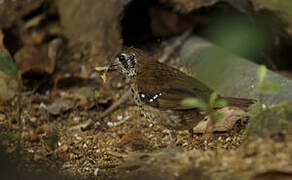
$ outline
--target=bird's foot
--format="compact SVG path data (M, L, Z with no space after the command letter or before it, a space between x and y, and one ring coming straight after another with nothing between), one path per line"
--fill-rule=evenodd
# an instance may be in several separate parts
M193 141L193 137L194 133L193 129L189 129L189 133L188 142L189 145L192 145Z
M203 137L203 140L207 142L207 145L210 140L211 142L211 138L212 140L214 134L213 133L214 128L214 124L210 119L207 123L207 126L205 130L205 134L204 132L202 139Z
M170 149L175 147L177 139L175 130L172 130L168 129L167 131L170 137L170 143L169 143L167 148Z

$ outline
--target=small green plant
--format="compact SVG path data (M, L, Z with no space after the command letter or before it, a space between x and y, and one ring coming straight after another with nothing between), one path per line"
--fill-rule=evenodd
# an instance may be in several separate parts
M266 66L262 65L261 65L258 70L258 79L257 88L260 93L274 93L279 89L280 85L278 81L272 80L265 80L267 74L267 70Z
M250 112L251 114L251 120L249 124L248 125L248 131L250 135L255 136L264 137L266 136L272 132L276 132L276 131L280 132L281 127L283 127L278 119L274 119L276 111L274 109L274 104L273 106L267 105L263 103L263 95L266 94L271 94L276 93L280 86L279 82L274 80L266 80L267 73L267 69L265 65L261 65L258 70L258 81L256 86L257 90L259 93L259 100L256 105L254 109Z
M18 134L14 134L10 132L1 132L0 135L0 142L3 141L5 141L6 140L10 142L14 142L20 139L20 135Z
M224 117L224 114L223 114L214 110L217 108L222 108L226 106L227 106L227 102L225 99L219 98L218 94L215 92L214 92L210 95L209 102L205 102L204 100L197 98L187 98L182 101L182 104L185 106L197 108L201 109L201 110L206 112L210 117L210 118L212 121L214 123Z
M95 100L99 98L99 92L97 90L93 90L89 88L85 87L81 87L83 88L78 89L78 94L79 94L87 98L87 99L91 99Z

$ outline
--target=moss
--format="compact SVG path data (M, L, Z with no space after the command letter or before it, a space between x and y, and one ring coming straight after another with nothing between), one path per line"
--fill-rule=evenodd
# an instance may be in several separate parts
M263 137L270 136L281 133L285 133L290 132L288 131L292 129L292 103L280 103L282 104L273 105L263 108L262 109L262 105L258 104L255 109L251 111L251 116L249 124L247 129L248 135L252 136Z

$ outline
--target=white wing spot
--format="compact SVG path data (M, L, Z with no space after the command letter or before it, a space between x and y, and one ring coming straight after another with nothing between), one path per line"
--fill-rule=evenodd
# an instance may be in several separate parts
M163 95L161 94L163 93L159 93L159 96Z
M153 99L150 99L149 102L153 102Z
M145 94L141 94L141 97L144 98L145 98Z
M153 97L154 101L158 96L157 94Z

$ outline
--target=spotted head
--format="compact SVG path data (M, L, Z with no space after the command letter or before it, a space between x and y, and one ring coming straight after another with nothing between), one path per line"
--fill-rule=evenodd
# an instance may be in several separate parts
M127 53L123 52L116 56L116 57L113 61L109 62L106 66L108 68L108 72L109 71L119 70L120 72L128 77L132 77L136 75L137 56L136 53L132 52Z

